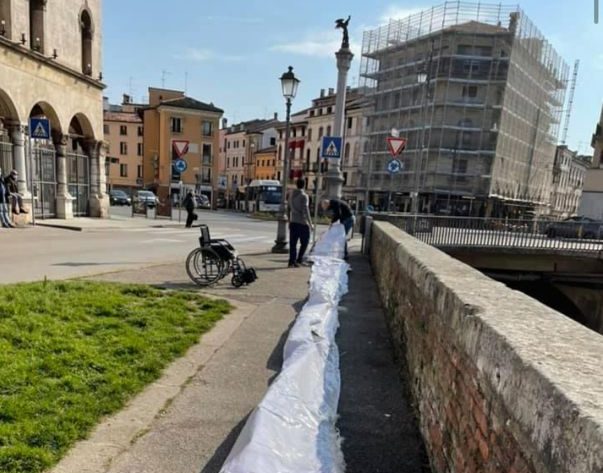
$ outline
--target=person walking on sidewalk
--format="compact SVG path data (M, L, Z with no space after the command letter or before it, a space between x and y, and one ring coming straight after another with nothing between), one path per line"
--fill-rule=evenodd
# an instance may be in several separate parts
M354 217L351 209L345 201L338 199L332 199L330 200L326 199L321 202L322 211L330 211L332 215L331 220L331 224L338 222L344 225L346 237L345 252L345 257L347 260L348 254L347 241L347 237L354 224Z
M291 194L289 200L289 242L290 242L288 267L299 267L303 262L303 258L309 244L312 224L311 216L309 206L309 196L304 192L305 184L305 179L298 179L296 182L296 188ZM297 251L298 240L300 243L299 254Z
M183 206L184 206L187 212L186 228L191 228L193 221L197 219L197 216L194 211L195 209L195 200L192 192L189 191L186 196L183 202Z

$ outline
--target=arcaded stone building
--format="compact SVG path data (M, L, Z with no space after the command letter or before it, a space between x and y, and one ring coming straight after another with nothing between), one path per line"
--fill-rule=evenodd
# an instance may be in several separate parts
M3 0L0 4L0 122L0 164L4 172L14 168L19 172L19 188L38 218L56 217L65 218L81 215L103 217L107 215L108 201L105 191L105 148L103 140L103 126L101 52L102 39L101 0ZM29 118L48 118L51 129L51 138L47 140L30 140Z

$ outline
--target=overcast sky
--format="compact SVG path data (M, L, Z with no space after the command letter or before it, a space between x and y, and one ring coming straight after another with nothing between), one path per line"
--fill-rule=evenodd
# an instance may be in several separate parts
M306 108L322 88L336 87L335 54L342 34L334 29L334 19L351 15L350 38L356 55L349 76L349 85L356 85L360 68L359 52L363 31L387 22L388 18L399 18L442 2L400 2L385 0L309 0L297 2L278 0L104 0L104 78L109 88L104 92L116 104L124 93L131 93L138 102L144 97L148 86L186 89L188 95L223 108L230 122L271 116L275 112L283 115L284 105L278 79L290 64L301 82L293 110ZM581 64L568 140L570 147L591 155L590 140L603 103L603 17L597 26L594 22L594 1L600 1L603 11L603 0L524 0L520 6L570 65L580 58Z

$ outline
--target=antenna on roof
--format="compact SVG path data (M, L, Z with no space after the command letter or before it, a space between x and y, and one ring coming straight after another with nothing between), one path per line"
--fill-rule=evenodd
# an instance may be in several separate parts
M162 88L165 88L166 76L171 74L170 72L166 70L162 70L162 80L161 78L162 84Z
M188 83L188 72L185 72L184 88L184 92L185 94L187 93Z

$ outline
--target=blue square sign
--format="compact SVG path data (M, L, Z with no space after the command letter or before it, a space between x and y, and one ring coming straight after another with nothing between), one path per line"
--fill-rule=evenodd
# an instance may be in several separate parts
M36 139L50 139L50 124L48 119L44 118L30 118L30 137Z
M340 137L334 137L324 136L322 139L321 154L322 158L333 158L337 159L341 158L342 138Z

